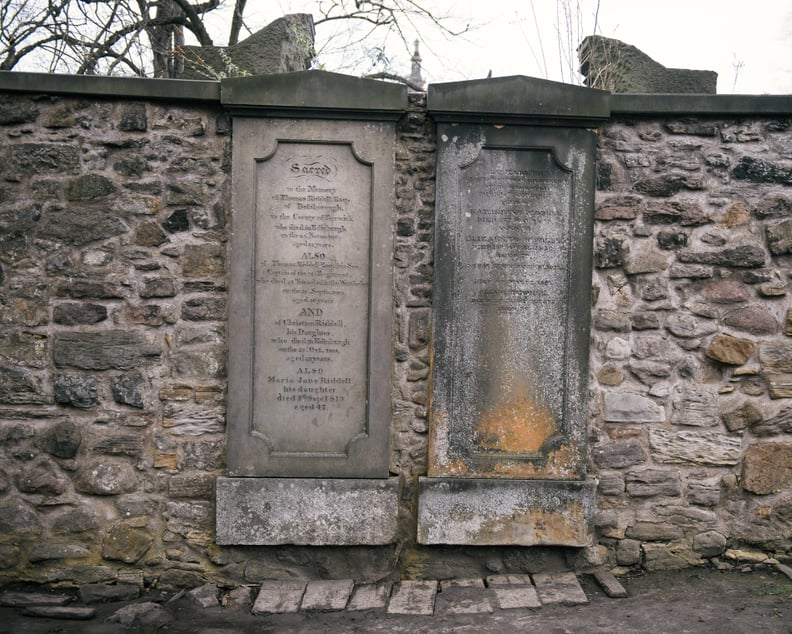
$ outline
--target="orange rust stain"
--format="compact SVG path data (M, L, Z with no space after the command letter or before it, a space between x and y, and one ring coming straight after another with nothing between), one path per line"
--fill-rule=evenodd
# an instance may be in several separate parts
M550 411L543 405L527 398L519 398L490 410L474 423L473 437L474 443L484 449L513 453L533 453L539 451L545 441L556 432L556 423Z

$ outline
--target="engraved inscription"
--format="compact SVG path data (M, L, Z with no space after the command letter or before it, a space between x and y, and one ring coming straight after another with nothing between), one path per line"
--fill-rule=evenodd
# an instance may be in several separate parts
M273 453L315 452L341 455L352 440L366 431L367 353L370 241L371 167L356 158L349 144L299 143L280 141L273 155L257 163L255 285L255 346L252 432L268 441Z
M458 250L453 303L460 318L455 338L454 373L454 398L472 437L474 452L483 456L499 453L538 457L543 445L561 432L565 389L564 362L571 195L571 174L557 164L549 151L484 148L475 161L461 170Z

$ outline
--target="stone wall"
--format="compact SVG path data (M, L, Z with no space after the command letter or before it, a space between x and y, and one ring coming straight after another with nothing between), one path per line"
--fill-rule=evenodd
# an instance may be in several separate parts
M224 469L226 344L226 285L225 254L230 128L219 107L65 97L9 96L0 101L2 173L0 219L0 564L2 578L89 582L129 577L135 581L195 584L204 576L213 539L212 503L215 477Z
M609 547L618 564L662 568L691 565L747 547L789 557L792 514L792 444L790 438L792 415L792 318L788 298L792 220L790 119L663 118L614 121L600 129L596 223L593 330L591 354L591 463L599 481L597 526L601 544Z
M394 356L391 473L400 478L399 542L387 547L219 547L214 544L214 481L225 472L226 315L226 245L230 223L230 126L219 102L34 95L9 91L0 103L0 579L75 582L122 580L169 587L197 585L205 579L233 584L286 576L371 578L480 569L522 571L549 555L546 549L415 547L417 478L426 473L433 250L435 141L423 94L413 95L398 128L394 220ZM786 296L792 240L792 145L787 118L615 119L600 130L591 374L590 471L599 481L595 545L570 552L575 564L668 567L698 563L740 549L790 557L792 435L790 322Z

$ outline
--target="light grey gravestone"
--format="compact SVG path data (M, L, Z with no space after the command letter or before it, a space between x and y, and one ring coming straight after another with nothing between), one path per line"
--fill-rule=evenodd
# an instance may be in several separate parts
M431 86L428 108L438 121L438 147L435 274L433 297L433 375L428 477L421 480L419 502L419 542L428 543L582 545L588 541L593 485L585 480L588 355L590 312L595 136L586 126L609 112L606 93L520 77ZM453 511L462 501L474 515L479 507L483 517L476 527ZM559 481L558 496L550 483ZM490 504L492 499L514 502Z
M392 121L347 121L324 118L260 118L238 117L234 119L233 212L231 254L229 430L228 457L230 474L308 477L386 477L390 407L391 337L391 283L394 129ZM345 87L324 72L326 96ZM293 83L315 82L315 72L294 74Z
M395 123L406 106L406 90L400 86L317 71L224 81L222 99L234 116L232 217L229 264L229 373L227 459L229 476L217 479L217 542L223 544L387 544L395 539L398 508L397 479L388 477L391 398L392 277Z

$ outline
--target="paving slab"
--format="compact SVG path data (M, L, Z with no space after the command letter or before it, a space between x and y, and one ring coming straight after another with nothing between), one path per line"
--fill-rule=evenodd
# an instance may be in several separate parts
M531 585L505 585L492 588L494 595L496 604L501 610L527 608L531 609L540 608L541 604L536 589Z
M508 574L504 575L494 575L486 577L486 585L489 587L516 585L532 585L532 581L530 575L526 574Z
M354 581L350 579L344 580L318 580L309 582L302 599L301 609L308 611L319 611L326 612L343 610L347 605L354 587Z
M490 596L487 590L482 587L468 586L448 587L437 595L435 609L435 614L474 614L493 613L493 608Z
M542 573L533 575L533 580L542 605L572 605L587 604L589 601L574 572L564 572L562 573Z
M451 588L477 588L484 589L485 587L484 581L480 578L462 578L458 579L449 579L440 581L440 589L441 593L446 591Z
M396 585L390 599L387 610L387 614L424 615L433 615L438 583L436 581L404 581Z
M347 606L347 611L358 611L380 609L385 608L391 588L391 583L380 583L376 584L365 584L356 586Z
M301 600L306 587L306 582L268 581L264 581L252 609L252 613L257 615L262 614L298 613Z

